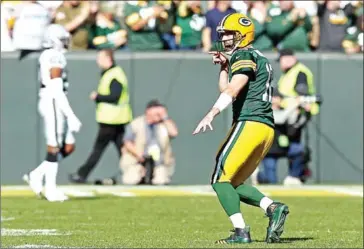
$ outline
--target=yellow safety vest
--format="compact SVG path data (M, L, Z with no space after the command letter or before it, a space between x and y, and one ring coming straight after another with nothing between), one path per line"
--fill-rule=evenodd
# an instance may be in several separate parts
M110 85L114 78L115 79L122 84L122 92L117 104L107 103L101 102L97 104L96 113L96 119L98 123L109 124L113 125L129 123L132 119L132 111L129 102L128 84L127 79L124 72L122 68L117 66L110 69L104 73L100 80L98 88L98 94L103 95L110 95Z
M289 97L294 97L298 96L298 95L295 89L298 74L301 72L305 74L306 74L308 87L308 91L309 95L314 95L316 91L315 92L315 87L313 81L314 78L312 73L310 69L301 63L297 63L296 65L292 67L289 71L281 75L281 76L278 82L278 91L283 95ZM315 115L319 113L319 105L315 103L315 104L312 105L311 110L311 115ZM282 107L283 107L287 106L290 100L286 100L282 101Z

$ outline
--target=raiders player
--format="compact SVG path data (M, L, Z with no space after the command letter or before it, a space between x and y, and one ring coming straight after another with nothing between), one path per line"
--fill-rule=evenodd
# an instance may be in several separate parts
M22 178L28 183L33 191L39 196L43 189L43 178L45 178L44 195L48 201L63 201L69 198L56 188L56 179L58 168L58 164L62 158L64 158L73 152L75 147L75 139L72 132L78 132L81 127L81 123L74 113L69 103L66 95L68 87L66 65L66 59L64 55L68 47L70 39L70 34L61 25L53 24L48 27L46 31L43 45L45 49L41 54L39 58L39 73L40 87L38 109L44 123L44 129L47 146L47 151L45 160L35 169Z

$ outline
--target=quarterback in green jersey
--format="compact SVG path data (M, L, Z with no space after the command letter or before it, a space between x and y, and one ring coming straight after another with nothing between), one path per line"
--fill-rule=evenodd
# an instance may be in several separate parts
M249 226L247 226L240 210L240 201L249 205L260 207L269 218L266 237L266 243L278 242L283 231L286 218L289 212L287 205L274 201L267 197L256 188L244 183L254 171L271 147L274 135L274 121L271 103L273 70L267 58L252 46L254 39L254 25L248 17L242 14L234 13L224 17L217 29L221 42L222 51L213 52L213 64L220 64L219 87L221 94L212 108L199 124L193 133L195 135L201 132L205 132L208 127L212 130L211 124L214 118L232 103L233 117L232 127L217 152L215 169L211 179L211 183L223 208L230 219L234 228L233 234L228 238L219 240L215 243L222 244L251 243L251 239ZM229 60L223 53L231 56Z

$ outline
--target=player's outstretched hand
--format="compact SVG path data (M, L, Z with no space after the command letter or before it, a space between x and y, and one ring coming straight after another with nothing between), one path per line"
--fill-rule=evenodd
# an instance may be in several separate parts
M76 115L73 115L69 117L68 116L67 121L68 127L71 132L76 132L76 133L80 131L82 124L78 118L77 119Z
M215 64L226 65L228 61L228 60L222 53L214 51L208 53L213 55L213 64L214 64L217 65Z
M213 116L209 114L205 116L200 122L195 130L194 129L193 135L195 135L201 132L202 129L202 132L205 132L209 126L210 130L213 130L213 128L211 124L211 123L213 120Z

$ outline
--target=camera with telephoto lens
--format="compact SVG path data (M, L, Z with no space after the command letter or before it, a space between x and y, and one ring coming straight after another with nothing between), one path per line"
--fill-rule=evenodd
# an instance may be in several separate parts
M144 159L145 159L142 165L145 169L145 175L142 180L141 183L142 184L152 185L152 180L154 171L155 163L154 159L150 156L145 156Z
M307 96L300 96L300 100L301 104L314 104L312 103L322 104L322 99L321 95L309 95Z

